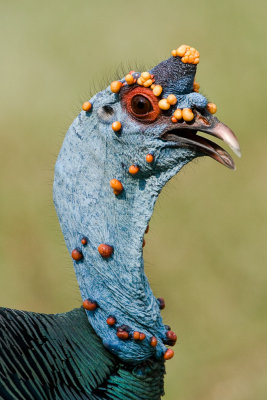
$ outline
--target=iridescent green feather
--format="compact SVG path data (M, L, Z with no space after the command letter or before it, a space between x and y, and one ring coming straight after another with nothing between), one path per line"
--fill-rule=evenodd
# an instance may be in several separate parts
M0 398L6 400L23 400L66 399L70 400L87 399L93 400L106 399L159 400L163 392L164 362L153 360L134 366L123 364L118 359L105 349L102 343L88 322L84 309L75 309L67 313L50 315L0 308Z

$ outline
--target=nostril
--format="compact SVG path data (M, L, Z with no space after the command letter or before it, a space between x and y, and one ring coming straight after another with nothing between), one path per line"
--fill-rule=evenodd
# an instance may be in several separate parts
M104 106L99 108L97 112L98 116L102 122L107 123L109 123L114 116L115 111L114 110L112 106L108 105L104 105Z
M205 125L210 125L209 122L204 116L197 114L197 119L201 120Z
M114 112L113 108L109 105L104 105L106 106L102 106L104 107L102 108L105 113L109 115L112 115Z

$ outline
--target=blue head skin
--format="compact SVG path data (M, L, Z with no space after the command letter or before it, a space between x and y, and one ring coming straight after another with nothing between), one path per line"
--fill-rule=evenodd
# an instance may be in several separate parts
M135 83L129 85L122 79L123 86L118 93L111 92L110 87L95 95L90 101L92 107L90 111L81 111L68 130L55 167L54 202L67 246L70 253L75 249L83 255L82 259L74 261L74 267L83 300L88 300L97 304L96 309L86 311L90 323L107 348L124 361L135 363L153 356L163 358L168 340L160 312L159 301L154 297L145 274L142 248L144 234L152 214L157 197L168 180L180 171L183 166L195 158L207 154L230 168L235 167L231 158L222 148L208 140L196 135L197 130L201 130L221 138L238 152L238 145L233 133L206 110L207 102L205 97L193 91L193 84L196 66L182 63L180 57L173 57L161 63L149 72L154 75L155 83L162 85L163 91L160 97L156 97L151 89ZM171 116L176 108L191 108L195 118L190 122L181 121L177 123L172 123ZM158 106L158 101L170 94L174 94L179 102L164 112ZM99 244L107 244L113 247L114 251L108 258L104 258L98 251ZM123 186L123 190L115 195L109 183L113 179L119 180ZM146 336L143 341L133 339L133 332L143 332ZM120 121L122 129L115 133L111 125L115 121ZM131 165L139 166L139 172L133 175L128 172ZM115 317L116 323L110 327L106 321L109 316ZM126 338L118 337L117 329L121 327L121 331L127 332ZM153 154L153 162L147 163L146 154ZM151 339L154 335L157 340L157 346L151 346ZM80 240L87 237L87 244L83 245ZM138 78L140 74L134 73L134 78Z

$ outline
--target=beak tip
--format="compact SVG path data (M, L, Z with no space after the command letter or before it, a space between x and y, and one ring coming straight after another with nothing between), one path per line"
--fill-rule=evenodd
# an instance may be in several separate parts
M242 155L241 152L239 145L238 147L232 147L233 152L234 152L240 159Z
M226 125L219 121L215 127L217 129L212 134L225 142L239 158L241 157L241 153L240 146L238 140L232 130Z

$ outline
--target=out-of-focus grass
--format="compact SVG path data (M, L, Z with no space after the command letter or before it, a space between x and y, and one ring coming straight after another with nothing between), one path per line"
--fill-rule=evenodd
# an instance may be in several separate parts
M264 400L267 394L264 352L266 348L266 320L263 315L266 289L266 223L266 172L266 115L263 108L266 85L265 16L266 5L264 0L211 2L194 0L190 2L118 1L14 1L0 1L0 44L1 52L0 75L1 83L0 98L1 112L0 123L1 145L0 248L1 256L0 279L0 305L42 312L61 312L80 305L80 297L70 258L67 253L52 202L53 166L65 132L96 81L98 90L102 87L98 82L121 63L151 65L168 56L170 50L185 41L200 50L201 58L197 78L202 90L218 107L218 117L231 126L240 139L243 156L237 163L237 171L233 173L210 159L202 159L190 165L171 182L161 195L153 217L145 251L146 269L155 294L165 296L167 307L163 317L179 335L175 358L167 363L166 396L167 400Z

